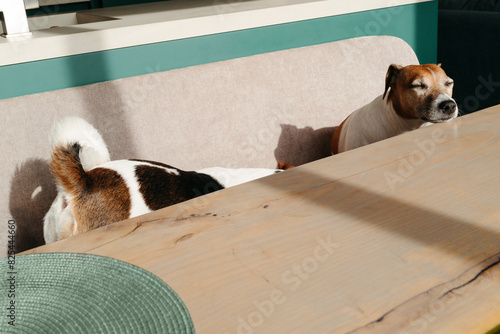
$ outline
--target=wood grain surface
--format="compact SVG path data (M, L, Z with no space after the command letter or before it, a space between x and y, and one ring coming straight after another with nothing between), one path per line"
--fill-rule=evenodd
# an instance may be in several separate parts
M147 269L160 277L173 288L187 305L198 333L375 333L394 334L421 333L484 333L500 323L500 105L444 124L434 125L374 144L298 167L273 176L221 191L27 252L83 252L113 257Z

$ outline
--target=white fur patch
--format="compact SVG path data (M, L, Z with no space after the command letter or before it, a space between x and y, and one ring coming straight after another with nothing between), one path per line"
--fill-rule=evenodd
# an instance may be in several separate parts
M103 139L97 130L90 124L81 118L73 116L69 116L56 121L52 128L49 139L52 149L58 146L66 147L73 144L77 143L81 146L80 157L83 169L87 171L94 167L107 162L110 161L110 155L106 145Z
M388 96L384 99L381 95L370 103L356 110L348 117L343 126L339 139L339 153L357 148L395 136L402 133L416 129L422 126L424 122L418 119L413 120L404 119L397 114L393 107L392 102L387 103Z
M44 239L47 245L60 239L61 232L64 226L67 226L68 224L72 224L76 226L74 217L69 207L70 206L64 206L65 196L64 192L59 191L57 196L44 218Z
M144 200L142 195L139 190L139 184L136 177L135 172L135 167L139 164L133 161L127 160L116 160L104 164L98 167L108 168L117 172L124 180L128 188L131 202L130 214L130 218L134 217L151 212L151 210L147 206Z
M436 99L433 103L432 107L432 111L433 111L430 118L435 119L445 118L450 117L450 119L452 119L458 116L458 107L455 107L454 113L451 116L443 113L439 110L439 105L443 102L451 100L452 101L456 103L454 99L449 96L448 94L442 93L436 98Z
M280 172L282 171L276 169L254 168L244 168L234 169L219 167L212 167L195 171L197 172L206 174L211 176L215 179L222 185L227 188L251 181Z

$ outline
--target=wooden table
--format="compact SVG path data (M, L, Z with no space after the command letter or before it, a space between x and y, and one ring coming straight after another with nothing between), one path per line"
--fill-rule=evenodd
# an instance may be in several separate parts
M483 333L500 323L500 105L444 124L434 125L359 149L321 160L260 180L222 191L33 250L29 252L85 252L113 257L142 267L159 276L173 288L187 305L198 333L377 333L392 334L421 333Z

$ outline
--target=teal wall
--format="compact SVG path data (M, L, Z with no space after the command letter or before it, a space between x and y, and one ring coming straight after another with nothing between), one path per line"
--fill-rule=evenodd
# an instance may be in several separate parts
M126 77L206 63L297 47L317 44L366 35L390 35L402 38L414 49L421 63L429 63L436 62L437 52L437 28L438 0L421 3L303 21L205 36L105 51L0 67L0 99L82 85Z

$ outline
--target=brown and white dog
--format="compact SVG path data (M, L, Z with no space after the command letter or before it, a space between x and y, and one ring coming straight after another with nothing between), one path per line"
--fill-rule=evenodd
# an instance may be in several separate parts
M458 116L457 104L452 98L453 80L446 75L440 64L428 64L426 65L411 65L404 67L397 65L390 65L386 74L385 89L384 94L379 96L373 101L350 114L337 128L331 140L331 153L335 154L350 150L385 139L434 123L446 122Z
M51 132L50 140L53 151L51 166L51 170L58 187L58 194L50 209L44 218L44 237L47 244L115 222L134 217L224 188L230 187L282 171L278 169L250 168L232 169L217 167L193 171L185 171L158 162L135 160L121 160L111 161L107 147L98 131L90 124L78 117L66 117L55 123ZM280 168L286 169L290 167L286 164L280 164Z

